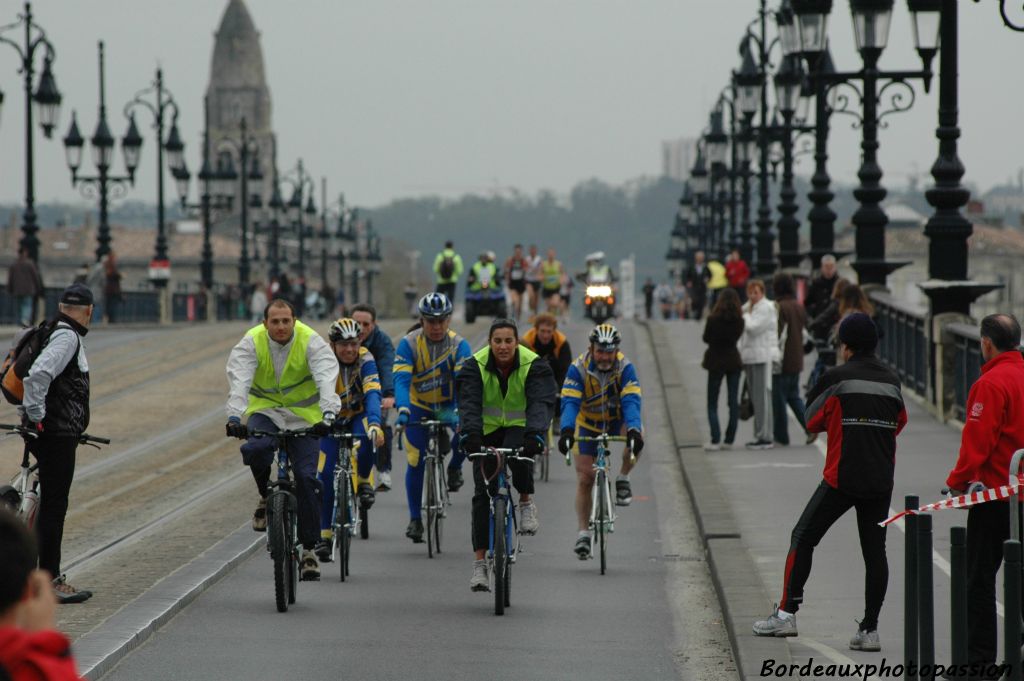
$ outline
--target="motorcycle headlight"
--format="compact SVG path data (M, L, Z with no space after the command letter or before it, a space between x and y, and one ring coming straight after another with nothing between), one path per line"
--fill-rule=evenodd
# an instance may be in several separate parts
M612 295L612 290L610 286L606 285L589 285L586 289L586 295L590 297L595 297L606 298Z

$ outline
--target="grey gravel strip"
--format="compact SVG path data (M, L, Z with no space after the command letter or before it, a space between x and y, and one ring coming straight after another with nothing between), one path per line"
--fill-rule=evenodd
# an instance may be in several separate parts
M90 681L96 681L109 671L122 659L145 641L155 632L202 593L266 543L265 535L255 535L248 522L237 530L188 563L169 575L117 612L98 627L74 642L73 651L81 675Z

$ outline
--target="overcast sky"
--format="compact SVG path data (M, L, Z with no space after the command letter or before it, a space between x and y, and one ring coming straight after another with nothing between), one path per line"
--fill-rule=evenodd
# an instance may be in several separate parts
M713 102L738 63L737 42L758 8L757 0L519 0L515 3L472 0L301 0L246 0L261 36L282 169L301 156L314 176L327 176L331 194L344 190L350 201L367 207L412 194L434 193L449 196L514 187L530 193L545 187L564 194L580 179L595 177L611 182L660 173L660 141L699 133ZM96 121L97 93L96 40L106 40L108 116L116 138L124 134L123 103L152 80L156 63L164 65L166 85L179 100L189 168L197 169L202 97L208 81L214 34L227 0L38 0L33 11L57 48L56 78L64 98L59 131L49 142L36 133L36 200L81 201L70 185L61 142L74 107L84 136L90 138ZM1024 163L1024 91L1020 81L1024 36L1002 27L995 0L961 4L961 156L967 168L966 180L985 188L1013 177ZM926 175L935 156L936 92L935 88L909 112L888 118L891 127L881 132L880 160L889 186L905 185L909 174ZM7 94L0 124L0 202L21 202L24 194L24 103L14 50L0 44L0 88ZM830 170L834 178L854 182L859 158L858 135L843 119L834 121ZM898 1L883 67L918 68L905 2ZM837 68L850 71L859 65L846 1L837 1L829 26ZM131 198L153 200L156 192L152 132L144 128L143 160ZM0 1L0 24L14 21L22 3ZM809 157L796 168L799 175L811 174ZM92 172L88 150L82 166ZM167 198L175 193L168 174ZM123 171L119 149L116 171Z

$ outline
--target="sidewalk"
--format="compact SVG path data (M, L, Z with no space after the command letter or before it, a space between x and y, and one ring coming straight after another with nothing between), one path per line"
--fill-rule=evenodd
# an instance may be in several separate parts
M781 592L783 570L792 528L821 478L825 448L824 435L813 446L804 446L796 420L790 419L791 446L763 451L747 451L742 444L752 439L752 421L740 422L736 449L705 453L700 444L709 440L706 415L706 373L700 366L705 346L701 340L703 324L690 321L654 321L649 324L686 474L698 498L698 515L737 658L745 678L762 676L764 662L803 664L809 660L814 664L900 664L903 657L903 628L904 536L899 522L888 531L889 589L879 622L883 648L879 654L850 651L847 643L863 613L863 565L852 511L837 522L815 551L814 566L805 590L805 603L798 614L799 637L787 639L756 638L750 629L754 619L770 613ZM923 503L936 500L959 449L959 432L935 420L909 396L905 396L909 421L898 441L896 476L891 506L901 510L905 494L918 494ZM936 654L938 664L949 661L949 527L966 523L966 512L951 510L933 514ZM740 550L729 563L715 559L725 542L734 542ZM726 397L722 394L719 414L724 426Z

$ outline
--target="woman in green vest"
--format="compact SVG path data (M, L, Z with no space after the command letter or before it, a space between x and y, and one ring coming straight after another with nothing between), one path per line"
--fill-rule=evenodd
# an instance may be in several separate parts
M556 388L552 371L547 362L538 360L537 354L519 344L517 327L512 320L498 319L490 327L488 345L466 360L456 379L463 452L480 453L485 447L522 448L527 456L537 457L544 449L544 434L548 428L556 397ZM489 535L489 497L482 462L473 468L475 491L472 500L472 539L475 556L471 586L472 591L489 591L489 581L485 557ZM533 476L528 464L512 460L508 462L514 487L520 494L520 530L525 534L534 534L538 528L536 505L531 499L534 489Z

